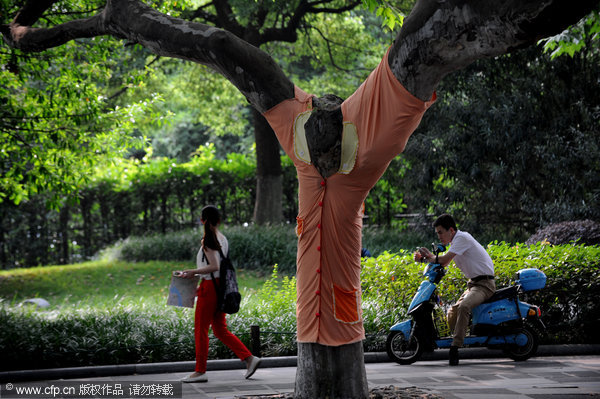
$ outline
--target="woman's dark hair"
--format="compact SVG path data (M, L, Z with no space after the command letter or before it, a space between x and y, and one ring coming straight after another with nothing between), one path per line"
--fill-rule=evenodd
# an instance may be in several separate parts
M452 216L448 214L443 214L437 218L433 224L433 227L442 226L445 230L449 230L451 227L455 230L457 230L456 224Z
M205 247L211 249L216 250L220 250L220 244L217 238L216 233L214 229L220 224L221 220L220 213L217 207L212 205L208 205L203 208L201 212L201 219L204 225L204 231L203 242Z

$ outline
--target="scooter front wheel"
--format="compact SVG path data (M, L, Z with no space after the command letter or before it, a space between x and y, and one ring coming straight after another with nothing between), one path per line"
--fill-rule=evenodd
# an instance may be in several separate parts
M387 338L386 347L388 355L390 359L402 365L408 365L414 363L420 358L423 351L423 348L421 343L417 336L413 334L407 340L403 332L398 331L391 331Z

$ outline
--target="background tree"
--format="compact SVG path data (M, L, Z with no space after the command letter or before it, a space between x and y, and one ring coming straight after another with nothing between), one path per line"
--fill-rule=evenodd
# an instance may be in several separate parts
M448 211L456 215L465 228L489 240L511 238L523 241L539 226L566 220L600 219L599 201L600 165L597 155L600 150L597 139L600 135L600 116L596 111L600 106L595 84L600 58L598 42L588 40L587 47L572 57L564 55L553 60L537 46L497 59L480 60L443 81L435 114L426 115L419 132L408 145L403 158L413 166L399 184L406 193L407 206L413 211L437 214Z

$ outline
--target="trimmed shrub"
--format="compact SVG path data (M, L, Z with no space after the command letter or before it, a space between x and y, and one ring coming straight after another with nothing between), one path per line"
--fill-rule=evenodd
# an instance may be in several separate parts
M277 264L280 272L286 274L291 274L295 273L297 242L294 226L285 224L281 225L261 226L256 225L242 226L223 226L222 230L229 240L230 246L230 256L236 268L262 271L266 276L272 269L273 265ZM202 232L196 228L184 231L146 236L131 237L104 251L105 256L115 259L133 262L143 262L152 260L173 261L194 261L201 242ZM426 242L432 238L426 238L425 234L396 229L373 226L366 226L363 231L363 247L367 248L374 257L386 251L397 251L406 248L413 248L419 243Z
M599 343L600 339L596 333L600 328L600 306L594 298L600 290L600 246L568 245L553 246L546 244L527 245L519 244L513 245L502 242L494 242L488 245L487 250L495 263L496 283L498 289L513 284L516 272L525 268L537 268L543 271L547 277L546 287L542 290L521 294L521 300L540 306L543 320L547 328L547 335L544 339L544 343L552 344L567 343ZM365 314L365 327L372 333L383 332L393 324L407 318L406 311L414 294L422 280L421 271L424 265L415 263L412 259L412 252L402 252L397 254L384 254L377 258L371 258L364 261L364 268L361 276ZM466 288L466 279L458 268L451 266L438 287L439 293L445 303L454 303Z

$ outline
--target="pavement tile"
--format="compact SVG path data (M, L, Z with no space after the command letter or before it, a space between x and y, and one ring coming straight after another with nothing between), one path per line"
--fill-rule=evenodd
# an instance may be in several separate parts
M580 399L600 396L600 355L587 356L551 356L534 358L524 362L515 362L506 358L490 359L466 359L457 367L449 367L446 359L420 361L410 366L402 366L392 362L366 363L366 370L370 388L393 386L401 388L415 387L447 399ZM296 367L264 367L258 369L254 376L247 380L243 378L244 369L221 369L207 372L209 382L182 385L182 399L233 399L243 396L283 394L293 392ZM46 380L18 383L31 385L50 384L54 381L80 381L96 383L113 382L170 382L181 384L179 380L190 372L173 372L64 379L51 378Z

